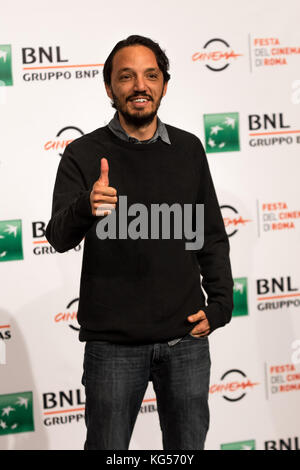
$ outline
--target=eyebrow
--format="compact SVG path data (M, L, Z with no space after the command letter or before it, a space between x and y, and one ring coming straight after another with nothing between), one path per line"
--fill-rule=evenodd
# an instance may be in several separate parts
M118 72L119 74L123 72L128 71L134 72L133 68L125 67L121 69ZM145 70L145 72L149 72L153 71L157 72L161 69L157 68L149 68Z

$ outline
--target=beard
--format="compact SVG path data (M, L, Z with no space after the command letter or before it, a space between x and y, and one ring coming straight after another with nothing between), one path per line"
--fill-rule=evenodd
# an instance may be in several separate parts
M163 95L163 91L160 97L154 110L150 112L142 114L138 111L132 114L122 108L122 106L120 102L111 89L113 98L112 107L116 109L122 116L128 125L132 125L137 128L146 126L150 124L153 120L157 114L161 101ZM137 93L136 96L146 96L145 93ZM130 99L134 97L134 95L129 98Z

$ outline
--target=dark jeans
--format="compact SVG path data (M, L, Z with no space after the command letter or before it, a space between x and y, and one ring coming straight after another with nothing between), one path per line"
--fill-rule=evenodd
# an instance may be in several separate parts
M166 342L147 345L122 345L101 341L86 342L82 383L85 387L86 397L85 417L87 429L87 438L84 446L85 450L123 450L128 448L135 422L149 381L152 381L157 400L157 406L162 433L164 450L203 450L209 423L208 397L210 370L210 358L208 338L195 338L188 334L172 347Z

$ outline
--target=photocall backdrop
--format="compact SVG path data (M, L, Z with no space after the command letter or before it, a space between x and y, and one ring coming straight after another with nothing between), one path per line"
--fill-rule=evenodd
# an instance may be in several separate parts
M232 323L210 335L212 366L210 393L211 422L206 444L206 449L299 449L300 445L300 280L299 255L300 205L299 195L300 103L300 61L299 2L291 1L213 2L154 0L149 5L138 2L70 1L12 1L1 6L0 29L0 192L1 196L0 237L1 298L0 311L0 449L82 449L85 437L84 412L85 391L81 383L84 344L78 341L77 311L83 243L63 255L55 252L45 239L45 227L50 217L53 188L58 165L65 146L74 139L108 123L114 112L104 88L102 76L103 63L116 43L131 34L141 34L158 41L169 57L171 79L159 112L162 121L198 135L205 147L230 242L235 305ZM155 395L150 383L134 429L130 449L162 449Z

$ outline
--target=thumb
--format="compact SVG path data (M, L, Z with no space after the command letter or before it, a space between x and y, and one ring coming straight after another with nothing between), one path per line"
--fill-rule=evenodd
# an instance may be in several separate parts
M109 186L109 176L108 178L109 167L108 162L106 158L101 158L101 162L100 175L98 181L105 186Z

